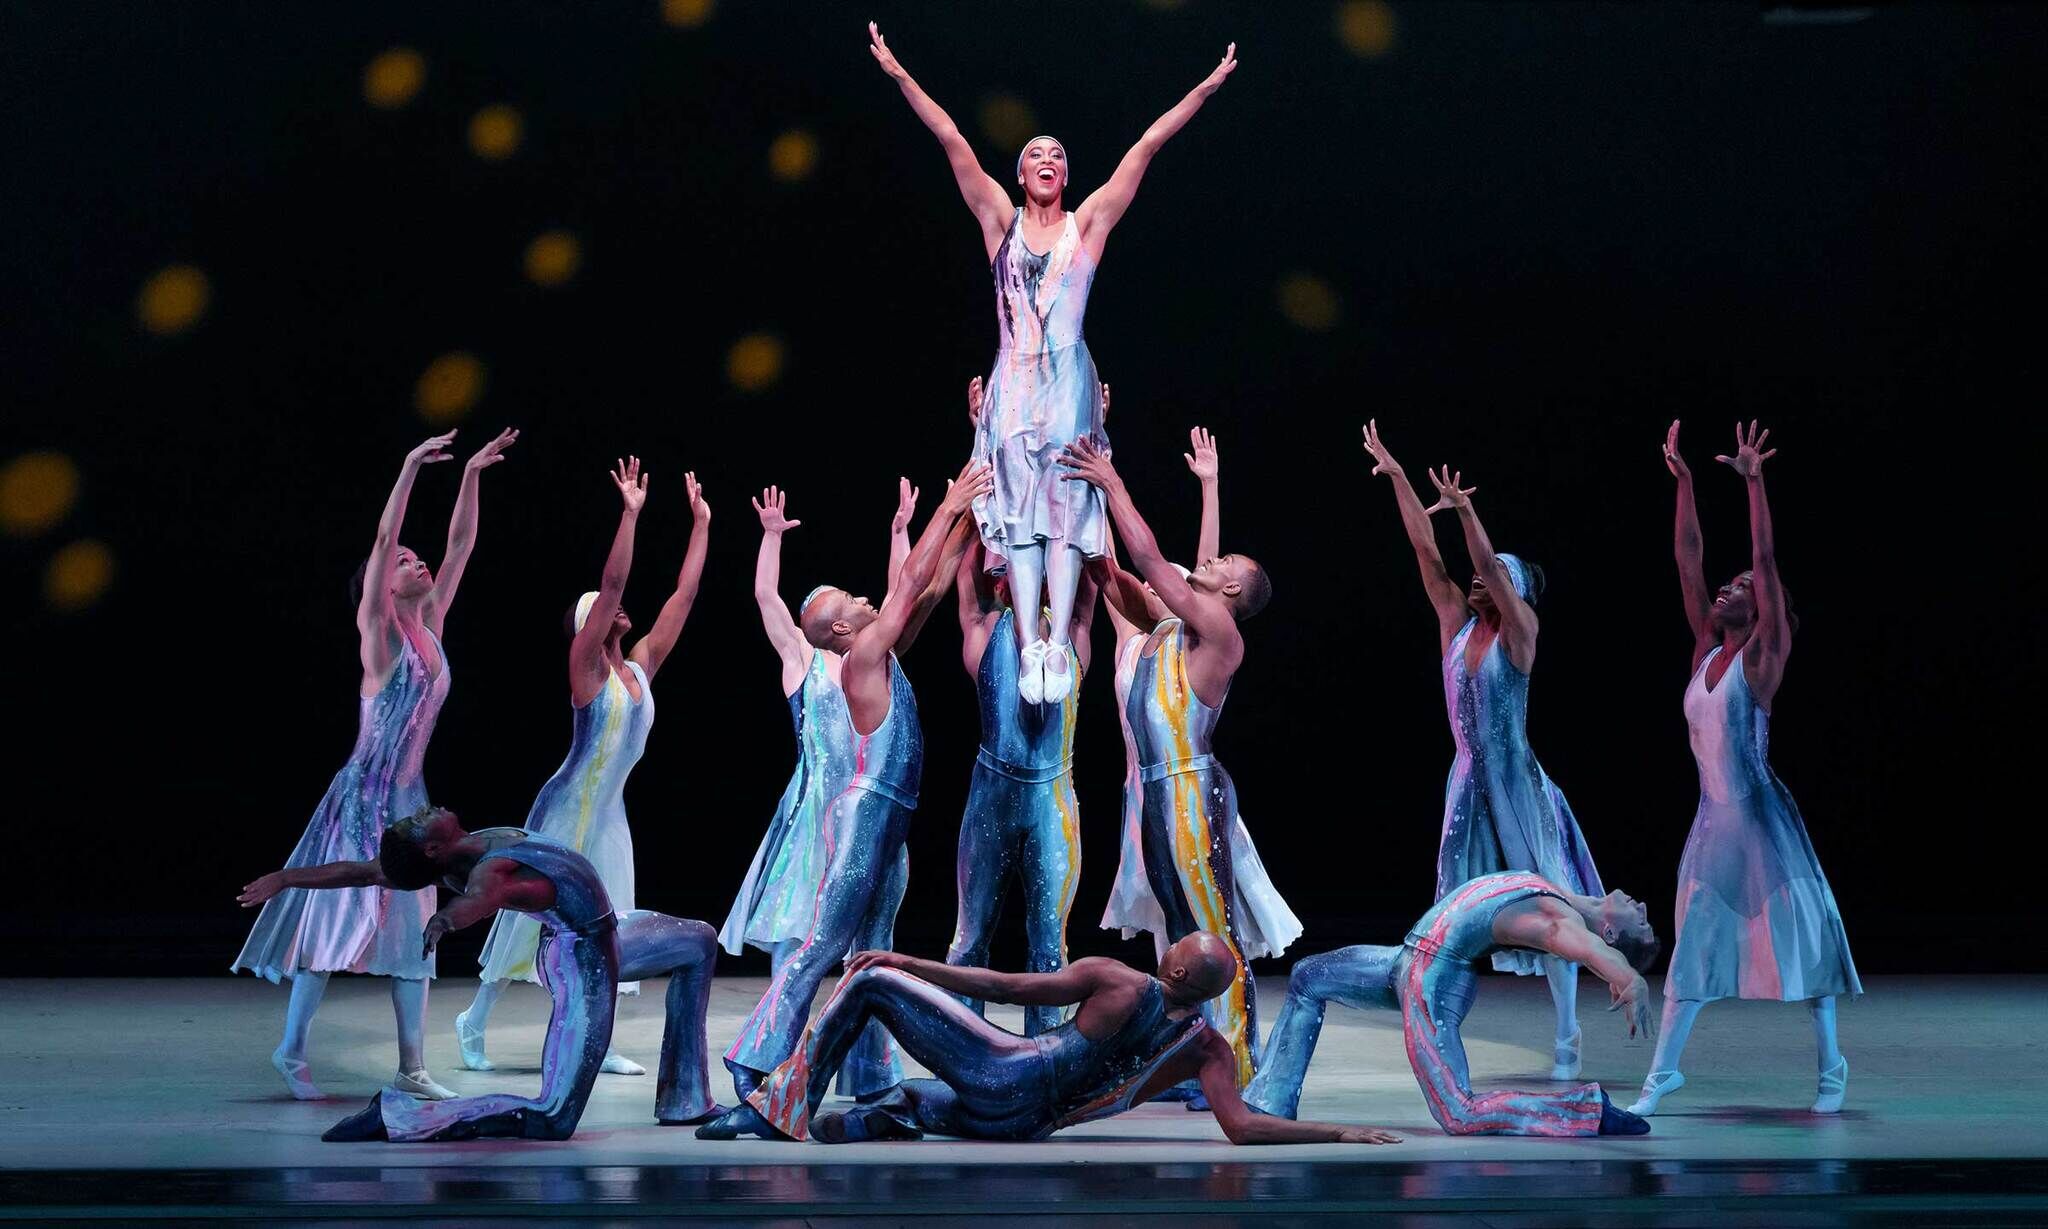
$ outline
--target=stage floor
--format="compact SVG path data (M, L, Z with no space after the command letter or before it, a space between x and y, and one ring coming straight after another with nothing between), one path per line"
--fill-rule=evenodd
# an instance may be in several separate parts
M1223 1215L1240 1202L1309 1214L1364 1210L1382 1196L1410 1212L1465 1217L1474 1198L1524 1219L1574 1192L1631 1200L1747 1194L1743 1209L1762 1214L1754 1196L1866 1199L1919 1171L1900 1162L1951 1160L1905 1186L1972 1199L2008 1193L1975 1216L2048 1218L2040 1160L2048 1157L2041 1050L2048 978L1871 978L1868 997L1841 1009L1841 1043L1853 1067L1846 1112L1831 1119L1808 1115L1815 1067L1807 1013L1796 1005L1725 1003L1704 1012L1686 1058L1689 1087L1669 1099L1649 1138L1562 1140L1444 1137L1428 1117L1403 1055L1395 1014L1331 1009L1301 1111L1305 1117L1389 1126L1407 1137L1398 1147L1232 1148L1209 1116L1164 1103L1028 1145L949 1141L832 1147L751 1141L709 1143L651 1122L652 1078L602 1076L576 1138L561 1143L325 1144L319 1133L368 1099L394 1068L391 1013L384 981L335 977L313 1032L313 1073L330 1100L292 1102L269 1067L286 991L249 978L217 979L0 980L0 1215L112 1212L124 1185L165 1214L182 1205L163 1183L182 1173L187 1199L232 1203L260 1190L290 1206L312 1201L333 1214L388 1198L412 1207L449 1197L449 1175L467 1175L466 1191L492 1205L491 1187L517 1207L591 1198L626 1216L618 1184L695 1208L722 1191L727 1212L760 1215L825 1200L838 1212L907 1210L923 1189L951 1191L928 1212L1010 1212L1064 1188L1093 1213L1155 1195L1184 1211ZM547 999L536 986L508 992L491 1022L492 1073L459 1069L451 1023L476 983L453 978L437 985L431 1002L430 1069L458 1092L534 1091ZM1547 1066L1550 1008L1542 980L1487 977L1465 1034L1477 1086L1531 1085ZM1651 1047L1626 1040L1597 983L1582 983L1586 1073L1625 1105L1640 1082ZM618 1049L651 1065L660 1048L660 983L622 1005ZM717 982L708 1025L714 1048L730 1038L765 984L756 977ZM1260 997L1270 1019L1285 983L1267 978ZM997 1009L996 1022L1017 1028L1016 1012Z

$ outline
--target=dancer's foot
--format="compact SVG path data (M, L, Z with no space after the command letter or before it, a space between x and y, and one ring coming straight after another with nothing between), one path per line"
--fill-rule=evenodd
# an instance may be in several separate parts
M1648 1074L1638 1098L1629 1108L1629 1113L1648 1118L1655 1113L1662 1098L1684 1086L1686 1082L1684 1076L1676 1070L1663 1071L1653 1071Z
M1173 1085L1150 1098L1150 1102L1186 1102L1198 1098L1202 1095L1199 1088L1192 1085Z
M699 1127L695 1133L696 1138L711 1140L732 1140L743 1134L771 1140L784 1140L789 1138L769 1124L751 1105L741 1104L725 1112L717 1118Z
M636 1062L615 1053L608 1053L602 1061L600 1070L605 1073L632 1076L646 1075L646 1069Z
M892 1140L918 1140L923 1138L923 1132L878 1109L857 1109L852 1111L831 1113L812 1119L811 1136L814 1141L830 1144Z
M1044 664L1050 645L1042 639L1034 639L1021 649L1017 684L1019 697L1026 703L1035 705L1044 702Z
M439 1084L423 1068L412 1072L399 1072L389 1086L399 1091L427 1100L454 1100L459 1094Z
M1071 647L1066 644L1049 644L1044 660L1042 699L1045 704L1060 704L1073 689L1075 661Z
M723 1116L729 1112L727 1107L713 1103L709 1109L699 1114L684 1118L657 1118L658 1124L662 1126L687 1126L703 1124Z
M381 1114L381 1094L372 1098L366 1108L336 1124L323 1133L322 1140L329 1142L352 1142L378 1140L387 1140L388 1136Z
M1602 1111L1599 1129L1600 1135L1645 1135L1650 1133L1651 1125L1646 1119L1626 1110L1616 1108L1603 1090L1602 1095Z
M485 1055L485 1030L481 1027L472 1029L469 1024L469 1011L463 1011L455 1019L455 1027L461 1063L465 1069L476 1071L489 1071L495 1069L495 1064Z
M1582 1031L1576 1028L1569 1039L1554 1042L1553 1065L1549 1077L1552 1081L1566 1081L1578 1079L1581 1069L1581 1053Z
M306 1059L288 1056L281 1047L271 1055L272 1064L282 1077L291 1096L298 1100L324 1100L327 1095L311 1082Z
M1810 1111L1816 1114L1834 1114L1840 1112L1845 1101L1848 1072L1846 1057L1840 1057L1833 1066L1820 1074L1817 1098Z
M1184 1102L1184 1109L1193 1112L1211 1112L1212 1108L1205 1094L1198 1092Z

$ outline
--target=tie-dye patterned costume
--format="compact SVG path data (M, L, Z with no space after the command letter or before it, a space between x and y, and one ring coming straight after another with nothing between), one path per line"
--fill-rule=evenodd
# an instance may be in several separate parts
M537 871L553 883L557 895L552 907L530 915L538 932L537 973L552 999L538 1098L499 1094L424 1102L392 1088L382 1089L366 1112L335 1128L335 1138L368 1138L350 1127L374 1111L386 1139L400 1142L499 1137L561 1140L573 1135L611 1041L618 980L669 975L666 1018L656 1092L656 1119L673 1123L696 1121L716 1109L709 1094L706 1012L716 957L716 936L709 924L645 911L615 916L595 866L582 855L548 840L528 838L490 851L478 861L505 860Z
M634 910L635 878L632 842L623 797L626 779L643 754L655 711L650 682L638 663L628 662L641 693L637 704L617 671L610 671L604 685L590 703L572 710L572 745L565 760L538 793L523 828L584 856L596 870L613 908L622 915ZM535 960L541 925L532 915L503 910L494 919L480 957L482 981L539 980ZM621 983L619 993L638 994L638 982Z
M891 704L882 722L869 735L857 735L847 714L844 734L853 749L853 773L830 806L824 821L826 872L817 886L809 930L782 957L768 988L724 1057L743 1099L762 1077L787 1060L799 1045L815 995L824 980L855 947L886 949L893 945L893 921L907 882L906 837L922 776L923 740L914 693L893 652L889 659ZM901 1081L900 1065L878 1024L841 1070L840 1091L856 1096L881 1091Z
M1081 854L1077 805L1070 772L1078 687L1057 704L1024 704L1017 693L1018 650L1014 612L1004 609L983 651L976 675L982 734L960 831L956 869L958 900L956 931L946 959L947 964L985 967L1005 891L1013 873L1020 875L1025 894L1027 972L1054 972L1066 964L1066 923L1078 883ZM1033 1037L1059 1024L1063 1014L1058 1007L1030 1006L1025 1009L1025 1035Z
M1074 213L1069 213L1058 239L1047 254L1031 252L1023 236L1021 209L992 261L1000 337L998 353L986 385L973 456L992 465L993 490L974 501L973 510L992 570L1000 570L1009 545L1060 541L1093 559L1107 550L1108 516L1102 493L1089 483L1063 480L1058 458L1065 446L1085 437L1107 450L1098 373L1083 336L1083 319L1096 266L1083 245Z
M1701 785L1701 799L1680 865L1676 903L1676 935L1664 991L1668 998L1702 1001L1730 997L1787 1001L1863 993L1838 909L1796 804L1768 762L1769 714L1755 702L1739 655L1711 691L1705 682L1709 666L1723 650L1717 647L1702 662L1687 690L1684 705Z
M1160 984L1152 979L1129 1017L1110 1038L1091 1042L1071 1020L1033 1037L1021 1037L986 1022L947 992L899 969L867 968L842 981L800 1049L755 1091L749 1102L775 1128L795 1139L812 1138L812 1117L824 1097L823 1084L807 1077L839 1060L860 1030L885 1023L904 1048L938 1078L908 1080L877 1102L818 1120L818 1138L916 1138L927 1132L969 1138L1006 1140L1041 1139L1065 1127L1114 1115L1131 1108L1158 1070L1198 1038L1206 1026L1199 1014L1171 1017Z
M374 697L359 699L359 733L351 758L335 777L285 866L298 869L338 861L375 861L384 829L427 803L422 773L423 757L451 681L446 654L434 637L441 668L436 676L409 639L402 638L402 648L389 679ZM232 970L248 970L275 982L300 972L348 972L417 979L434 977L434 959L421 954L420 933L437 906L434 888L405 893L375 886L319 890L288 888L265 903Z
M1534 897L1563 895L1555 885L1523 871L1486 875L1456 887L1423 916L1400 947L1355 946L1299 961L1290 975L1289 994L1262 1055L1261 1070L1245 1095L1247 1105L1293 1119L1328 1002L1359 1009L1400 1010L1407 1056L1433 1117L1448 1135L1592 1136L1600 1132L1604 1096L1596 1083L1548 1092L1472 1091L1460 1027L1476 996L1479 960L1500 950L1492 930L1501 910Z

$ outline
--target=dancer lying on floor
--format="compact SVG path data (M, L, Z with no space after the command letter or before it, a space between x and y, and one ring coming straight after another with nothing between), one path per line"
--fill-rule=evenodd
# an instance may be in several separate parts
M442 936L508 910L535 915L541 926L536 968L554 1003L543 1048L541 1090L537 1100L503 1093L424 1102L387 1086L363 1110L327 1131L323 1139L417 1141L495 1137L566 1139L574 1133L610 1044L619 981L670 976L656 1094L656 1118L665 1125L692 1124L722 1112L709 1095L705 1022L716 953L716 933L708 924L642 910L616 917L594 866L579 853L519 829L499 827L466 832L452 811L427 806L384 832L376 861L342 862L270 873L247 886L239 898L245 906L258 904L287 888L387 887L407 892L431 888L437 880L462 893L428 919L421 946L430 954Z
M800 1049L755 1089L749 1101L771 1125L789 1137L833 1142L920 1138L925 1132L981 1139L1036 1140L1068 1126L1120 1113L1185 1079L1198 1078L1227 1137L1234 1143L1393 1143L1400 1137L1378 1128L1301 1122L1252 1113L1237 1094L1235 1052L1197 1009L1230 987L1240 966L1232 947L1217 934L1196 931L1168 948L1154 977L1107 958L1085 958L1053 973L1004 973L880 952L859 953ZM883 1022L901 1047L939 1078L906 1080L881 1099L843 1112L812 1118L826 1091L826 1081L809 1075L834 1070L870 1020ZM1027 1039L990 1024L954 996L1028 1006L1079 1006L1071 1019Z

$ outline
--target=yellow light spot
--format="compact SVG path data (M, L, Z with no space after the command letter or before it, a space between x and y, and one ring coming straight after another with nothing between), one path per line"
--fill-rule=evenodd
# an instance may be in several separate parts
M476 156L488 161L502 161L516 152L523 138L523 118L518 110L506 104L493 104L480 109L471 119L467 139Z
M1018 149L1038 132L1036 116L1028 104L1012 95L992 94L983 99L979 108L979 117L984 133L999 148L1006 151Z
M52 608L65 612L76 611L89 606L101 597L111 583L114 572L114 556L105 544L96 540L86 539L67 544L53 555L46 569L44 583L45 599Z
M727 363L728 378L734 387L744 392L760 392L775 383L781 376L785 358L784 345L778 337L767 333L754 333L741 338L730 348Z
M78 469L66 455L52 451L37 451L19 456L0 469L0 528L15 536L29 536L52 528L69 513L76 500L79 484Z
M792 183L808 178L814 170L818 155L818 144L813 134L801 129L792 129L779 134L770 145L768 157L770 171L774 178L783 182Z
M400 46L389 49L374 57L365 68L363 86L365 99L373 106L384 109L395 109L405 106L414 99L424 84L426 69L424 57L414 48Z
M581 245L574 235L566 231L555 230L542 233L529 244L524 255L525 275L537 285L550 288L559 286L570 280L581 267Z
M662 0L662 19L672 26L683 28L693 28L701 26L709 20L715 8L714 0Z
M139 323L147 331L160 335L172 335L186 330L203 315L210 301L210 285L204 273L194 266L178 264L168 266L154 274L145 282L138 296L136 310Z
M1392 49L1396 39L1397 23L1392 6L1382 0L1347 0L1337 6L1335 16L1336 32L1341 42L1355 55L1369 58L1383 56Z
M1282 314L1297 327L1313 332L1327 331L1337 323L1340 313L1340 303L1336 293L1327 282L1310 273L1292 273L1282 278L1276 288L1276 302Z
M485 365L473 354L458 351L440 356L431 362L421 375L415 389L414 402L417 409L430 423L443 424L460 419L476 404L483 391L485 380Z

